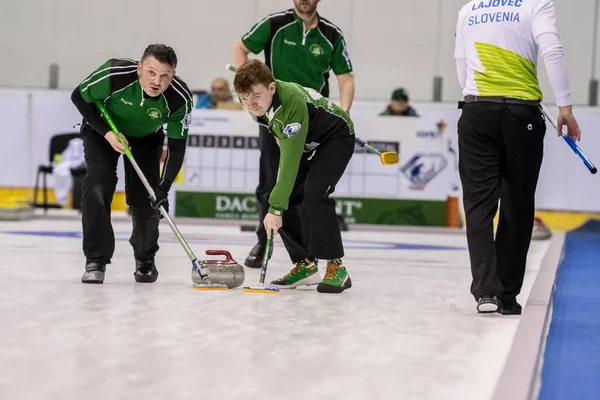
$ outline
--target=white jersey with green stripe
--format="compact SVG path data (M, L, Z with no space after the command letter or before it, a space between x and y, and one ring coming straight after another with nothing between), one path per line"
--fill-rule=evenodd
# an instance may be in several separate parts
M466 60L467 72L466 80L463 90L463 95L510 97L525 100L543 100L537 77L538 44L536 40L541 34L549 32L557 33L555 12L552 0L473 0L464 6L459 14L456 32L455 58Z

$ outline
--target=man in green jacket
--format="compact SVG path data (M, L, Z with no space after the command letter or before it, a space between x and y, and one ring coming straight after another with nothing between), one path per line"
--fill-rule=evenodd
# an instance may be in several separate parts
M133 221L133 231L129 241L133 248L136 267L134 274L136 282L156 282L158 275L153 256L158 252L159 220L161 216L158 209L161 205L168 209L168 192L183 163L193 104L192 94L185 82L175 75L177 56L172 48L162 44L151 44L145 50L140 61L114 58L107 61L92 73L73 91L71 99L83 117L81 132L87 169L82 190L83 251L86 258L85 271L82 277L82 283L104 283L106 265L110 263L115 249L115 237L111 222L111 204L117 181L117 161L125 149L95 106L95 101L101 101L130 146L133 155L156 195L156 201L151 203L146 189L127 158L124 158L126 195ZM167 123L168 154L164 169L160 176L160 164L165 134L162 126Z
M259 60L249 60L238 69L234 79L234 87L243 104L255 120L272 134L280 148L280 156L278 178L269 198L269 208L263 222L266 232L280 233L295 266L288 274L270 283L279 288L290 288L318 283L317 291L324 293L340 293L353 286L342 260L344 253L342 240L335 209L335 201L330 197L348 165L354 150L354 126L348 114L314 89L303 87L297 84L275 80L269 68ZM308 260L309 256L327 261L327 268L324 278L320 280L317 264ZM306 210L305 221L301 222L297 209L302 206Z

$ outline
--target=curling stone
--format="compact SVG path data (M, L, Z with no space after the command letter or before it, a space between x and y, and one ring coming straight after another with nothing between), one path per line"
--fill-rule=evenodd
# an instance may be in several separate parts
M224 250L207 250L206 255L222 255L227 258L224 260L204 260L200 261L200 267L203 274L208 274L208 277L212 283L221 284L225 284L230 289L241 286L244 282L245 274L244 268L234 260L229 252ZM203 283L196 272L192 271L191 277L194 284Z

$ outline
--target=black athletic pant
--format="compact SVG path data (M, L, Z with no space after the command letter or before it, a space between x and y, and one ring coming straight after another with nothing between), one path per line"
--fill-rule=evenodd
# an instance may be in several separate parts
M289 200L289 207L283 214L283 225L279 232L293 264L309 256L318 259L331 259L342 258L344 254L343 245L335 207L335 201L330 197L343 174L354 152L354 137L349 135L331 139L317 147L315 152L305 153L302 158L294 187Z
M111 222L111 204L117 181L117 165L120 154L113 149L109 142L89 125L85 124L81 132L87 169L82 188L82 205L83 251L87 262L93 261L110 264L115 248L115 237ZM135 259L142 261L153 260L158 249L159 223L160 214L151 207L148 193L126 156L124 162L127 203L131 211L133 222L133 230L129 241L133 248ZM127 137L133 156L153 189L157 187L160 175L160 162L165 134L161 130L148 136L141 138Z
M459 170L463 188L463 199L466 217L466 229L473 281L470 290L476 300L485 295L497 296L506 304L513 302L521 291L532 232L535 208L534 197L543 155L543 141L547 125L538 106L483 102L465 103L458 125L459 149ZM499 224L494 241L493 221L498 205L498 199L500 203Z

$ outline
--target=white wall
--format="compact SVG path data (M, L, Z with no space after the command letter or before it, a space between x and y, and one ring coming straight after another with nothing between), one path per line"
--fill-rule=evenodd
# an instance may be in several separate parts
M205 88L216 75L231 78L223 67L230 61L231 47L250 26L267 14L292 7L291 0L14 0L0 0L0 86L47 87L49 63L58 63L60 67L60 88L72 88L96 67L110 57L139 57L145 46L153 41L167 43L177 50L181 62L177 72L194 88ZM406 86L415 100L431 100L433 75L438 74L444 78L444 100L452 101L460 97L453 57L454 34L457 12L467 0L323 0L319 6L320 13L341 27L347 39L356 71L357 97L363 99L380 99L388 97L393 87ZM591 54L595 0L555 0L561 37L566 50L572 85L573 96L576 103L587 103L588 84L591 74ZM553 98L546 78L543 72L541 82L547 97ZM337 85L332 81L332 98L337 96Z

